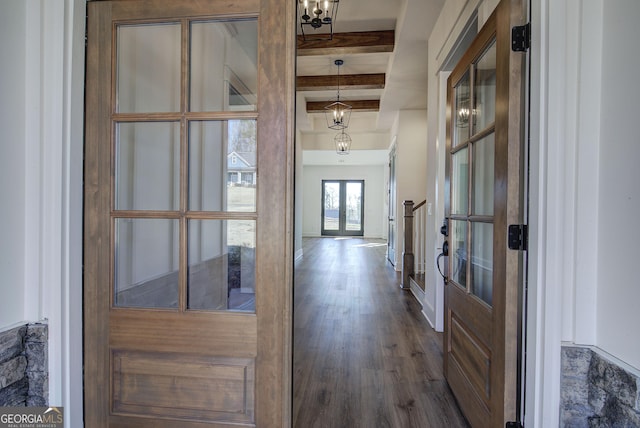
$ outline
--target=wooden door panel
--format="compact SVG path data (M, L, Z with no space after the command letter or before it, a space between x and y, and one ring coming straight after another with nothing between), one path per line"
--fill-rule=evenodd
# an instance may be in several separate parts
M125 19L129 20L146 19L151 20L166 19L187 18L205 14L211 16L236 16L240 14L257 14L260 10L260 0L234 0L233 2L207 1L203 2L193 1L157 0L143 2L137 1L118 0L114 2L111 7L112 19L117 20Z
M491 346L493 339L492 330L486 327L491 326L491 312L485 305L474 298L470 299L460 287L454 286L448 286L446 292L447 305L446 318L446 341L448 345L444 362L450 386L460 402L464 402L462 406L467 410L465 414L472 422L472 426L481 426L488 421L491 415L490 411L492 387L492 357ZM477 420L479 425L472 421Z
M187 317L183 314L157 311L151 320L147 311L134 311L115 309L110 319L110 346L119 349L141 349L162 352L171 352L176 349L183 350L188 348L191 353L210 354L215 343L215 354L219 356L227 356L234 355L244 357L254 357L258 354L256 350L257 332L257 317L250 315L227 313L212 314L203 312L190 312Z
M112 380L113 410L115 414L145 416L151 415L171 418L221 422L252 423L254 419L255 360L251 358L221 357L186 354L116 350L112 350L113 374ZM224 396L218 393L224 390Z
M484 400L474 393L472 388L464 371L454 363L449 365L446 377L456 399L462 410L464 407L463 413L472 427L491 427L492 413L490 408Z
M473 390L477 394L488 404L491 394L491 351L482 341L469 330L462 319L452 312L451 316L449 361L454 363L465 373L469 383Z

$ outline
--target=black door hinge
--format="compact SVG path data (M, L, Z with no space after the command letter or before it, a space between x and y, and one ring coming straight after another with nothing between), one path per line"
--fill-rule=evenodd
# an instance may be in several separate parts
M528 244L528 234L527 225L521 224L517 224L513 225L508 225L508 248L512 250L521 250L526 251Z
M523 428L523 426L521 422L507 422L505 428Z
M530 47L531 36L530 23L520 26L516 26L512 27L512 50L515 52L522 52L527 51Z

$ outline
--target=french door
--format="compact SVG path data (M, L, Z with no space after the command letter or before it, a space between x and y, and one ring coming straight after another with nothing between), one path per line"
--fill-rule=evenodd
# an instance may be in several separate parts
M331 236L363 236L364 210L364 180L322 180L322 235Z
M523 256L521 251L509 249L507 244L508 226L523 223L523 93L524 53L511 51L511 27L524 23L524 0L502 0L451 74L448 81L447 149L445 210L448 221L448 278L445 288L445 306L444 363L445 375L465 415L473 427L504 427L506 422L517 420L519 340L521 313Z
M195 427L214 426L281 427L290 425L290 338L291 246L293 66L293 7L288 0L238 0L230 3L213 0L122 0L88 2L87 93L86 97L84 334L85 390L85 421L87 427Z

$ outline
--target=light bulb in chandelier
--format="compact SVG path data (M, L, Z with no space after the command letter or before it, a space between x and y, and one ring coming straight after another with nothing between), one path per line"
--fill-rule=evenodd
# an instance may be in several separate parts
M352 140L350 136L342 130L341 132L337 134L334 138L336 149L336 153L340 155L345 155L349 154Z
M298 8L298 12L301 34L304 41L323 40L332 40L333 36L333 25L335 21L340 0L297 0Z

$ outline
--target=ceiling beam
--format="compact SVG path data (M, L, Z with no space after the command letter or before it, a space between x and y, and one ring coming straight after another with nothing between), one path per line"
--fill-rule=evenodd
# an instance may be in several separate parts
M377 74L362 74L340 75L340 89L383 89L385 86L385 73L379 73ZM296 79L296 91L311 91L334 90L338 89L338 75L320 76L298 76Z
M301 35L297 36L297 56L324 55L335 55L365 53L393 52L395 41L395 31L391 30L389 31L355 32L343 33L334 33L332 40L318 40L304 41Z
M375 112L379 111L380 100L343 100L344 103L350 105L353 111L364 112ZM322 113L326 111L325 107L336 100L328 100L326 101L319 101L307 102L306 107L307 113Z

